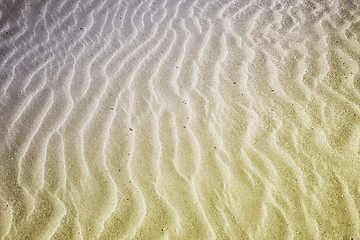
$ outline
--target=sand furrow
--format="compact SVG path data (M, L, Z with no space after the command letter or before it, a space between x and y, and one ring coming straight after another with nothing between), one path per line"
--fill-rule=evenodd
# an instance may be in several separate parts
M231 0L170 0L36 1L26 2L14 0L0 2L0 239L356 239L360 237L359 212L360 107L359 40L360 5L356 0L327 2L315 0Z

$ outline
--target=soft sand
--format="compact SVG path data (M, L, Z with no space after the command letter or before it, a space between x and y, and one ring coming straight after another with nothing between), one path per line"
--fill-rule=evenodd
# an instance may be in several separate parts
M7 239L360 239L360 144L360 5L358 1L269 0L210 1L206 0L102 1L23 1L13 0L0 2L0 237Z

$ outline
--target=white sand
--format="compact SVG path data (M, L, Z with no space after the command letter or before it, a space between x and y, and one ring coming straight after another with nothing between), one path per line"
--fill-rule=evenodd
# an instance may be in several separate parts
M0 2L0 239L360 239L360 72L360 3L356 1L320 1L310 0L278 1L270 0L210 1L206 0L188 1L117 1L113 0L95 1L24 1L8 1Z

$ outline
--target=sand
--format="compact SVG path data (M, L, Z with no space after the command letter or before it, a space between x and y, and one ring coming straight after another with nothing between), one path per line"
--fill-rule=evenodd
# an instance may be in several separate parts
M2 239L360 239L360 5L360 1L276 0L155 0L151 1L121 0L31 1L9 0L0 2L0 235Z

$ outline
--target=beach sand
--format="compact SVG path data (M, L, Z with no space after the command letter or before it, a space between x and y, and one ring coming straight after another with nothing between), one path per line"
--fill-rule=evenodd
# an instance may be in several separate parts
M0 239L278 239L360 239L360 8L360 1L276 0L171 0L33 1L9 0L0 2Z

